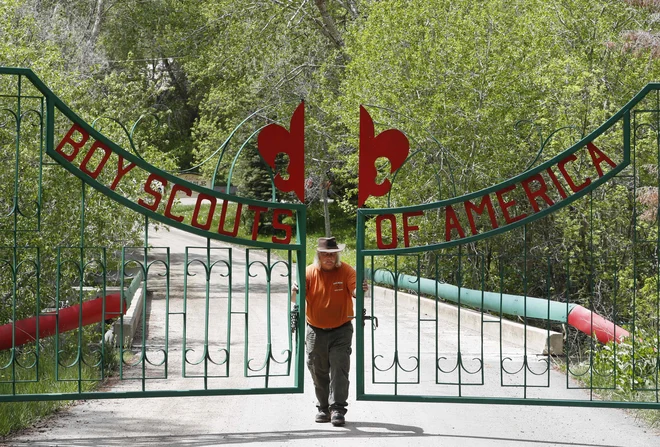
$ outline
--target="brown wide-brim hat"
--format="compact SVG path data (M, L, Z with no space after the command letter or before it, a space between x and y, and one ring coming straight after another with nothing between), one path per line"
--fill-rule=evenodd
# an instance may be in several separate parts
M337 244L335 237L324 237L318 239L317 252L335 253L343 251L345 247L345 244Z

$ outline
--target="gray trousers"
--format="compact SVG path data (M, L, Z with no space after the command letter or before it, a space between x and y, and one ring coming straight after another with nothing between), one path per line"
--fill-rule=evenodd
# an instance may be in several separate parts
M317 400L317 406L319 410L339 411L342 415L346 413L347 400L349 392L349 382L350 360L353 331L352 322L331 330L320 329L307 325L306 339L307 365L313 381Z

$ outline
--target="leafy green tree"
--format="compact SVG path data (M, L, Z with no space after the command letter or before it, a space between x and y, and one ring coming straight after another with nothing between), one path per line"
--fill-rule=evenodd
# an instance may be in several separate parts
M3 76L0 83L4 96L2 100L1 156L8 166L2 173L1 201L3 208L1 246L18 246L16 260L11 250L2 252L3 266L25 262L26 266L35 265L37 249L39 253L41 309L54 306L58 249L65 257L81 258L73 255L72 248L82 245L90 248L84 254L85 261L101 258L101 252L94 247L107 247L113 260L108 263L108 274L118 266L117 254L122 246L137 244L141 236L143 218L126 208L83 186L81 182L57 165L45 165L40 172L40 158L47 162L40 140L40 117L39 100L25 98L22 102L20 145L16 145L17 102L11 95L16 95L16 77ZM5 65L31 68L55 93L88 122L101 118L94 124L112 140L131 150L128 134L110 118L131 124L150 111L152 91L144 86L141 77L125 71L98 78L90 77L93 65L77 65L70 57L81 35L63 26L59 15L62 10L48 2L11 1L0 3L0 26L3 37L0 47L0 59ZM36 309L37 291L35 268L21 268L14 279L21 296L16 296L16 318L32 316L40 310ZM162 130L147 119L148 126L140 126L131 139L136 151L149 160L158 160L160 165L166 168L175 166L158 150L157 142L162 139ZM0 282L0 296L4 305L0 318L4 323L12 316L13 279L4 268ZM136 180L122 185L124 195L138 199L140 182ZM23 79L23 96L37 92ZM63 275L68 275L67 270L75 271L71 264L64 263ZM37 232L37 210L42 229ZM44 25L44 17L51 17L50 25ZM19 214L15 207L14 196L18 198ZM13 165L17 156L19 161L17 171ZM84 202L84 230L81 211ZM55 133L61 134L67 130L58 128ZM40 191L42 203L37 207ZM65 285L60 291L69 293ZM14 234L15 224L20 231ZM80 280L79 275L72 281Z

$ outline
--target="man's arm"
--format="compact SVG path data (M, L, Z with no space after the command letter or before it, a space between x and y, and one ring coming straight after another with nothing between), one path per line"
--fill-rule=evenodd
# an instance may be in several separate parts
M363 282L362 288L364 292L367 292L369 289L368 283L367 279L364 279ZM357 295L357 288L356 288L352 291L352 295L354 299Z

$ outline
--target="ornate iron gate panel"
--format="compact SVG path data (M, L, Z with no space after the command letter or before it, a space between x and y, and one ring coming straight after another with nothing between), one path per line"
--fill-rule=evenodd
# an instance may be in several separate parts
M76 115L29 70L0 68L1 155L6 167L0 187L2 253L0 257L1 318L0 325L0 401L275 393L303 392L302 332L291 326L290 295L292 281L304 273L305 248L305 205L244 199L196 185L150 165L138 154L122 149ZM93 247L94 235L101 231L111 233L119 227L138 236L135 245ZM175 205L178 197L197 197L191 215L179 214ZM259 240L260 216L267 216L274 230L269 241ZM253 233L243 236L239 233L239 220L250 218ZM104 218L89 215L88 208L91 204L106 211ZM126 218L109 199L136 212ZM169 225L173 230L155 230L159 222ZM78 230L57 233L62 227ZM117 381L111 391L104 385Z
M357 324L357 399L370 400L660 408L660 308L658 199L660 150L660 84L649 84L613 117L589 135L581 137L570 148L504 182L473 193L423 205L358 210L358 279L366 278L372 286L372 295L358 295L357 307L378 318L378 326ZM360 168L360 206L371 196L396 197L394 186L405 176L408 146L405 136L388 136L402 151L377 146L372 119L363 108L361 117ZM379 185L370 169L377 157L388 157L393 175Z

